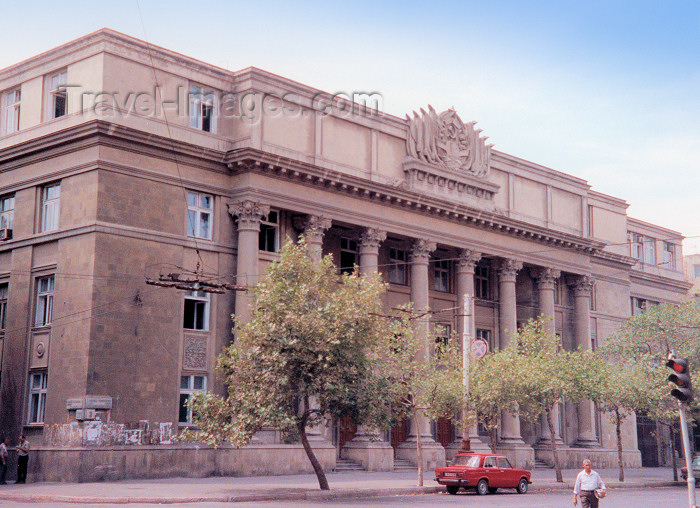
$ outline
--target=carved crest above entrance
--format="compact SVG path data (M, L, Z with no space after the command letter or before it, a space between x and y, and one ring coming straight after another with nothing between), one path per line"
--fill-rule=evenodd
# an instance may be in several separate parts
M438 165L448 169L465 172L471 175L479 177L485 177L490 169L491 144L486 144L487 137L479 137L482 130L473 128L476 122L463 123L453 108L438 114L430 104L427 113L422 107L419 114L413 111L413 118L406 116L409 127L407 142L407 150L408 156L426 163Z

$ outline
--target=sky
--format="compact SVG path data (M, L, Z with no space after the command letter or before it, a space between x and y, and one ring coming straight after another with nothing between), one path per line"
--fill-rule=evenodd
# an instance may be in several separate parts
M587 180L594 190L628 201L628 215L683 233L685 254L700 253L700 1L630 1L531 1L482 0L415 2L390 0L382 2L257 1L159 2L151 0L92 1L66 0L59 3L44 1L11 2L0 0L0 11L23 23L3 23L0 39L0 69L105 26L232 71L253 65L331 93L379 92L384 112L401 117L430 103L438 112L453 106L464 121L476 120L495 149Z

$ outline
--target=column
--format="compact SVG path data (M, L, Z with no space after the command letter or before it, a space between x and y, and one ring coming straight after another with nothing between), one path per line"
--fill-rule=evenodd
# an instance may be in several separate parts
M419 432L423 451L423 470L431 470L445 463L445 452L443 447L432 438L430 421L425 417L419 408L418 415L411 423L411 429L407 440L398 447L397 454L398 458L404 458L416 463L417 459L415 443ZM430 254L437 248L435 243L422 239L418 239L413 242L410 254L411 278L411 299L414 311L419 312L429 309L429 264ZM427 317L417 320L416 333L427 338L429 330L429 318ZM425 347L420 354L420 358L426 358L430 353L426 339Z
M572 285L574 290L574 321L575 345L583 350L588 351L592 350L590 324L590 297L594 282L591 276L585 275L579 277ZM595 432L595 408L592 401L583 401L577 406L578 422L578 435L574 446L581 447L600 447Z
M307 240L307 249L310 257L316 261L320 261L323 255L322 249L323 245L323 238L326 230L330 228L332 224L332 219L319 215L308 215L295 223L297 228L302 230Z
M259 236L261 219L269 214L270 207L251 200L244 200L229 204L229 213L237 220L237 261L236 284L252 286L257 281L259 274L258 262L259 254ZM249 293L237 292L235 300L235 312L237 319L247 323L251 316L250 298Z
M503 259L498 267L499 284L500 345L503 349L510 343L513 335L517 333L516 292L516 280L517 272L523 267L522 263L513 259ZM501 434L500 439L502 443L524 444L520 434L520 423L519 416L513 416L504 411L501 416Z
M351 441L347 442L341 452L342 457L361 463L364 468L369 471L393 471L393 449L390 444L382 439L377 429L363 425L359 425L355 436ZM365 228L361 236L359 249L360 267L360 275L366 276L378 273L378 262L380 245L386 238L386 232L373 228Z
M459 254L458 264L456 264L456 282L457 304L460 308L464 299L464 295L468 295L472 298L475 298L474 276L475 270L475 266L482 257L481 253L475 251L471 249L462 249ZM464 430L461 425L457 425L455 429L455 440L447 446L446 451L447 459L451 460L457 452L462 449L462 441ZM489 447L482 441L478 438L478 428L476 422L469 430L469 437L472 451L489 451ZM464 333L464 321L459 311L460 316L457 320L457 328L458 337L462 338ZM476 335L475 316L470 317L471 329L467 331L474 339ZM466 346L462 344L463 349Z
M539 294L539 314L548 317L549 319L545 326L545 330L551 334L555 334L554 293L557 279L562 275L559 270L548 268L541 268L533 272L536 281ZM540 436L537 443L539 447L551 448L551 437L546 417L546 415L541 415L540 420ZM552 413L555 430L555 440L558 445L564 445L560 435L559 422L559 411L558 406L554 406Z

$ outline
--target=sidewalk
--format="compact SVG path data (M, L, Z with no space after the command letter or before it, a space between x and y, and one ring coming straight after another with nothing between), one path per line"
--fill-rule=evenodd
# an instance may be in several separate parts
M162 504L209 502L248 502L343 499L441 492L445 488L437 485L432 472L427 472L424 476L425 487L416 487L417 477L415 472L378 473L374 472L354 472L350 473L331 473L327 475L331 490L326 492L318 490L318 483L315 475L304 475L253 477L174 478L150 480L129 480L94 483L31 483L20 485L9 484L0 487L0 501L29 502L59 502L93 504L157 503ZM644 468L625 470L625 483L617 482L618 469L598 470L609 489L672 486L684 487L686 482L673 483L671 468ZM579 470L563 470L564 483L556 483L554 470L538 470L533 470L530 490L552 490L573 489L573 483Z

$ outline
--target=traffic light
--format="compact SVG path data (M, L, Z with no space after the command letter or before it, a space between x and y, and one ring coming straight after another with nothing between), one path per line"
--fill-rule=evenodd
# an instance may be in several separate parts
M668 376L668 381L673 383L677 386L671 390L671 395L683 403L690 403L693 399L693 394L688 361L687 359L678 359L672 358L667 361L666 366L672 369L674 372Z

